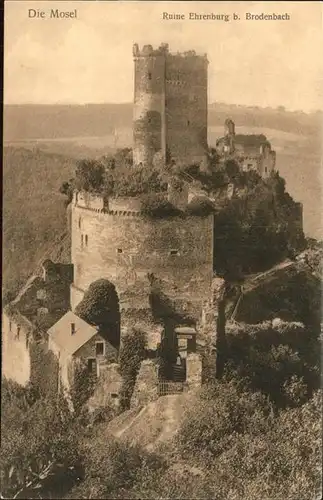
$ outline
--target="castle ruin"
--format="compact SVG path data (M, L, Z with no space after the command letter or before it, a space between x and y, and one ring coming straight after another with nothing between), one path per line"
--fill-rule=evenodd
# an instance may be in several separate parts
M105 278L114 285L119 300L120 316L119 328L121 341L134 328L146 334L149 350L156 352L163 336L170 335L178 357L174 373L193 386L200 382L202 367L200 355L196 353L197 340L206 339L216 335L219 297L222 292L223 280L214 276L214 212L202 217L190 214L159 218L147 217L142 213L140 196L124 197L113 195L107 197L89 192L75 191L70 205L71 259L73 273L63 284L69 286L70 294L67 307L59 306L62 320L57 318L46 331L53 336L48 345L51 350L60 354L61 372L68 373L71 359L82 358L98 372L102 369L115 375L117 356L105 337L105 332L93 329L80 320L74 312L92 283ZM135 44L133 48L134 72L133 169L140 166L153 167L159 162L163 165L197 165L201 171L208 169L207 108L208 61L206 55L200 56L193 51L172 55L165 43L156 50L148 44L141 49ZM224 160L229 157L237 158L244 169L255 169L265 177L275 168L275 155L265 136L237 136L233 121L228 120L225 125L225 135L217 143L217 151ZM4 343L7 360L4 364L4 375L15 379L23 385L28 383L31 370L28 354L31 325L23 329L19 317L7 316L4 324L8 326ZM185 208L197 193L187 184L177 193L169 183L165 196L179 209ZM15 360L27 358L26 369L20 374L12 367ZM69 355L62 355L64 334L74 338L69 343ZM13 336L24 347L11 356ZM144 366L144 373L155 370L149 363ZM36 284L30 291L39 302ZM107 382L103 394L109 391L109 376ZM77 324L83 340L77 337ZM108 353L112 360L113 367L109 366ZM55 335L59 340L59 345L55 345Z
M133 48L134 66L134 111L133 134L133 155L134 165L142 164L152 165L156 160L161 159L165 161L171 159L178 164L184 164L195 163L203 165L206 161L208 145L207 140L207 107L208 61L206 55L200 56L193 51L183 53L171 54L167 44L163 44L155 51L151 45L145 45L141 50L136 43Z

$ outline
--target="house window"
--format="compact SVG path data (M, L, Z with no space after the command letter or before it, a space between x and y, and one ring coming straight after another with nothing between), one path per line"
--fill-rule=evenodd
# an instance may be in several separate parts
M75 333L75 323L71 323L71 335L74 335Z
M187 125L189 128L190 124L190 120L187 120Z
M178 255L180 254L178 249L174 249L170 250L170 255L175 256L173 255Z
M79 217L78 226L80 230L81 228L81 217Z
M265 167L265 173L267 173L267 167Z
M17 329L16 334L18 341L20 337L20 330L21 330L20 326L17 326Z
M85 235L85 246L88 246L88 235Z
M81 248L83 248L84 238L82 234L81 237Z
M100 341L96 342L96 356L103 356L105 353L105 346L104 342Z
M148 79L151 80L152 79L152 75L151 72L148 72Z
M12 329L12 323L13 322L9 321L9 330L11 333Z
M96 373L96 359L94 358L90 358L87 360L87 364L88 372L94 374L92 373Z
M116 393L111 393L111 398L113 399L117 399L118 398L118 394Z
M117 251L117 253L121 254L122 252L123 254L123 250L120 248L118 248Z

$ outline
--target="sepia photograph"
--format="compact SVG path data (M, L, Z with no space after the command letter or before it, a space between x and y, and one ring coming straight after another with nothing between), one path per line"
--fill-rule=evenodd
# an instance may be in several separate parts
M322 268L323 246L322 192L323 110L323 52L322 3L307 1L105 1L5 0L4 13L2 322L0 498L5 499L269 500L314 500L322 498Z

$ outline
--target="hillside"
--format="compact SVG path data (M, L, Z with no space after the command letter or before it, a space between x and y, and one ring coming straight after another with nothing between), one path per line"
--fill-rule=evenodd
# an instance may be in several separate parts
M62 182L73 175L74 167L73 162L64 156L44 153L38 150L31 151L21 148L5 147L3 159L3 191L4 195L3 202L3 285L4 293L9 289L16 286L18 280L22 283L31 273L35 264L41 259L45 251L52 246L54 241L66 230L66 222L65 197L59 193L59 188Z
M87 158L96 158L115 152L116 148L128 147L132 145L132 104L119 104L57 105L8 105L4 107L4 145L33 150L38 149L49 155L53 154L76 159ZM322 113L289 112L283 109L262 108L231 105L219 103L209 105L209 119L208 140L210 146L214 146L216 139L222 135L224 119L231 117L240 133L264 133L277 153L277 168L286 181L288 191L295 200L304 204L304 229L307 236L323 239L323 227L318 207L322 196L320 174L321 150L321 131Z
M116 104L104 104L68 105L4 105L4 141L11 141L42 139L54 139L74 137L92 137L109 135L119 128L132 128L132 103ZM261 108L232 105L221 103L209 104L209 114L208 119L209 127L222 126L225 119L229 116L240 126L268 128L304 135L313 135L321 125L321 113L306 114L302 112L289 112L283 109Z

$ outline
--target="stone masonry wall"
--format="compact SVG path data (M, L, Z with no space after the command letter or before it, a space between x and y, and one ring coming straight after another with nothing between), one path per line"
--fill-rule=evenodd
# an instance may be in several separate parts
M121 389L122 383L122 378L119 372L119 366L116 362L108 365L105 369L100 372L100 375L96 385L94 393L89 400L88 405L92 410L97 408L104 407L108 407L117 408L119 404L119 394Z
M165 114L164 110L165 102L164 90L165 82L164 76L165 70L165 57L161 55L151 56L135 57L135 61L134 78L135 82L134 89L134 110L133 133L133 157L135 165L140 163L147 164L152 164L155 153L165 150L164 131L165 125L164 120Z
M148 274L152 274L158 279L161 291L169 297L181 301L185 300L200 303L208 297L213 274L213 215L206 217L173 217L165 219L149 219L138 216L109 214L83 208L73 205L72 210L72 262L74 266L74 285L77 289L85 291L94 280L106 278L115 284L118 294L133 285L137 280L146 279Z
M74 354L74 358L79 358L85 360L89 358L96 358L99 364L102 363L117 362L117 350L99 334L96 335L85 344ZM104 342L105 346L105 355L96 356L96 342Z
M196 162L199 163L205 159L207 148L207 73L208 63L206 57L174 55L168 54L166 60L166 142L169 153L178 163L191 164Z
M143 406L154 400L158 398L157 392L158 380L157 366L155 362L151 360L144 360L141 364L141 366L137 377L135 386L131 400L131 408L139 406Z
M186 381L188 385L188 390L199 388L202 383L202 359L199 353L188 353L186 360Z
M31 370L30 356L28 343L30 336L30 332L26 325L9 317L6 313L3 313L2 320L2 375L8 379L13 380L22 386L26 386L30 380Z

